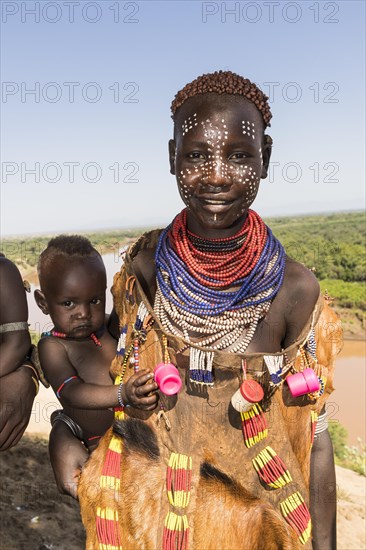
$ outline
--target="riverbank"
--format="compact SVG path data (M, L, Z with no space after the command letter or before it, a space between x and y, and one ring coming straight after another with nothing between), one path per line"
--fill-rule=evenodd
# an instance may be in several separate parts
M365 312L348 308L344 308L337 306L337 301L335 300L332 305L332 306L341 319L343 331L343 336L344 340L353 341L366 341L366 321Z

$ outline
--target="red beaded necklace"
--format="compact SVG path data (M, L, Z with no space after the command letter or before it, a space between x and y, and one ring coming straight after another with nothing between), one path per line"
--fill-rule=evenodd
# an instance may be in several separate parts
M194 245L190 236L200 240L200 237L188 231L187 226L187 212L185 208L174 220L169 236L170 242L179 256L186 265L192 276L202 284L207 285L207 280L214 272L216 281L212 281L212 287L226 287L243 278L250 273L257 263L265 245L267 236L267 228L260 216L252 210L248 211L247 217L241 229L233 236L220 239L206 240L212 244L212 250L200 250ZM230 252L222 245L228 243L238 241L242 243Z
M68 338L67 334L63 333L53 330L49 331L47 331L42 333L42 337L45 336L53 336L57 338L66 339ZM94 333L91 333L89 336L97 347L102 347L102 345L100 341Z

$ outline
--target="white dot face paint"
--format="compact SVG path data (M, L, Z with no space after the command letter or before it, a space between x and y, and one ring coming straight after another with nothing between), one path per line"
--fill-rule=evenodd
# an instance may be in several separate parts
M244 135L247 135L250 136L254 141L255 137L255 131L256 133L255 123L250 121L241 121L242 125L242 130Z
M253 104L241 97L242 100L217 109L212 101L198 105L196 110L186 111L179 128L182 132L177 136L176 157L176 174L180 194L190 213L190 218L205 229L206 235L208 230L215 228L231 231L231 227L248 209L254 200L258 190L263 164L261 147L263 135L263 124L260 113Z
M181 126L182 130L182 134L185 135L193 128L196 126L197 126L197 115L195 112L193 115L188 117L188 119L184 120L183 124Z

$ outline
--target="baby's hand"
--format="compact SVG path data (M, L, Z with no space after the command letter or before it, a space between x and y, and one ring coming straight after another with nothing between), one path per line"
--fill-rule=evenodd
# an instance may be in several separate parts
M122 389L122 398L123 402L133 407L145 410L152 410L156 407L159 397L157 392L158 386L154 380L154 374L150 371L146 370L142 370L131 376ZM154 392L150 396L150 392Z

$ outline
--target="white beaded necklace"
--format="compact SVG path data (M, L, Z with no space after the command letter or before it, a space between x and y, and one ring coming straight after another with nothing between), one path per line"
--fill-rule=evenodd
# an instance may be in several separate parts
M251 342L259 322L269 311L271 304L271 300L266 300L255 306L245 306L245 299L243 303L243 308L232 311L227 311L217 316L197 315L181 309L169 299L164 296L157 281L157 291L155 297L154 310L166 331L179 337L199 348L209 348L215 350L224 350L234 353L244 353ZM257 299L267 298L270 294L271 288L258 294ZM268 264L266 272L269 273L278 258L274 256ZM199 297L184 287L185 292L189 293L192 299L200 301ZM168 273L162 272L165 281L169 283ZM192 334L202 335L202 338L192 338ZM171 295L178 299L171 288Z

